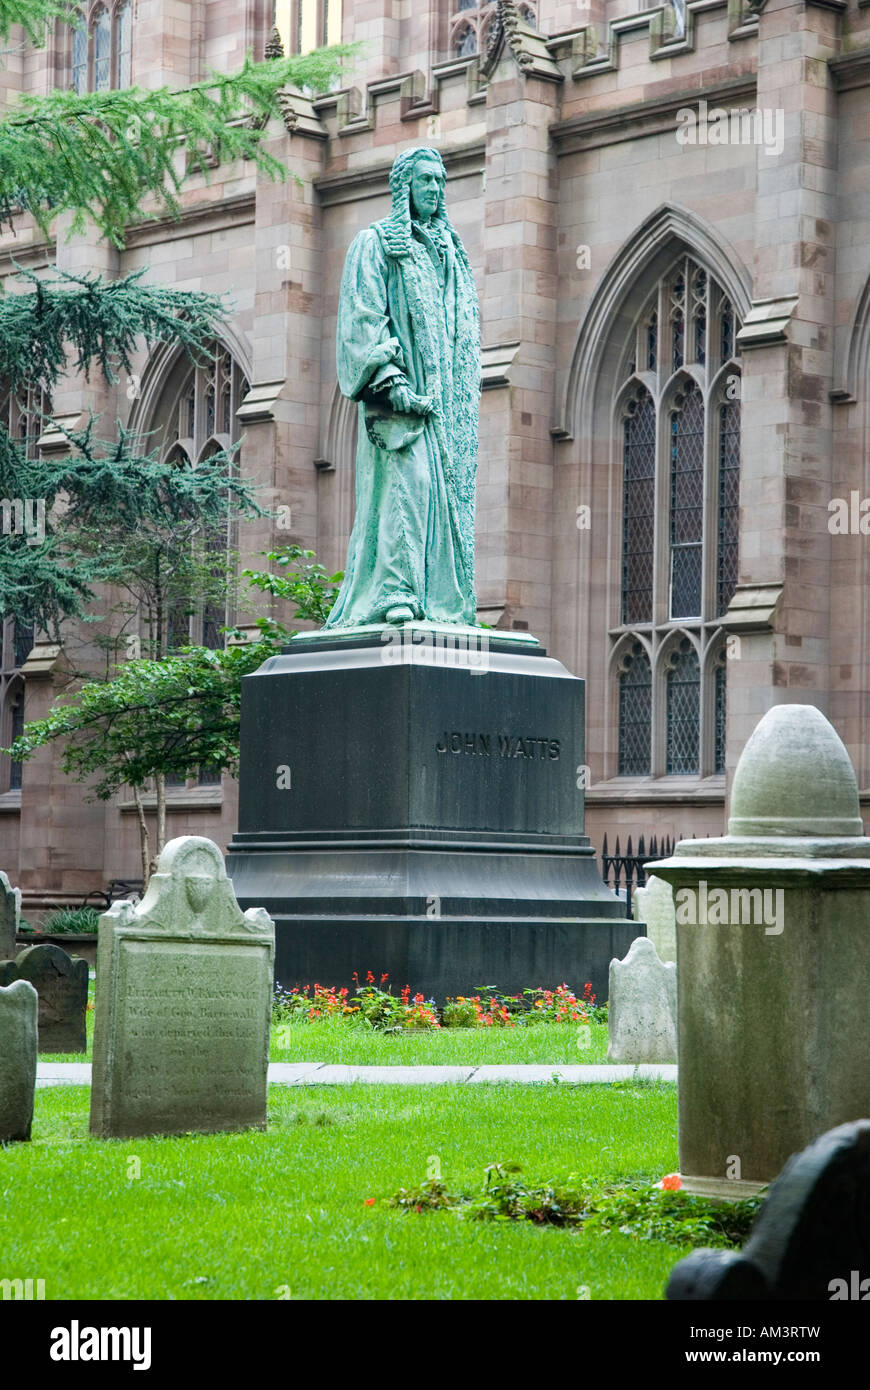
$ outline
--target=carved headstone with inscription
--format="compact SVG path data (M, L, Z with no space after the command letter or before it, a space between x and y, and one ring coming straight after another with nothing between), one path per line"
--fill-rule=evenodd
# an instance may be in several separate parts
M100 920L90 1129L95 1136L126 1137L265 1127L269 1033L274 949L274 924L263 909L240 910L217 846L207 839L189 836L173 840L165 846L144 898L140 904L116 903Z

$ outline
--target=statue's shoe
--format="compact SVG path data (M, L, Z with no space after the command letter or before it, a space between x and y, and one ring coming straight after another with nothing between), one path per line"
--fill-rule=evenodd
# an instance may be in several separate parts
M387 610L385 615L387 623L399 623L413 620L414 615L413 610L409 606L403 605L396 605Z

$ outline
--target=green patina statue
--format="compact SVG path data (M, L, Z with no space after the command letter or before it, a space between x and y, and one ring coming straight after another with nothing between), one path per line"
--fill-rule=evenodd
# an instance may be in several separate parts
M359 438L356 463L356 513L343 585L325 626L341 628L416 620L475 625L474 556L474 506L480 378L480 337L477 294L466 252L445 211L445 168L437 150L416 147L397 156L391 172L392 215L361 232L349 248L341 286L337 330L338 381L343 394L359 403Z

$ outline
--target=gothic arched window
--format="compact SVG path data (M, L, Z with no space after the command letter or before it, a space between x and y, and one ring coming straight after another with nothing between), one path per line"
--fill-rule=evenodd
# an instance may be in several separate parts
M71 31L71 70L73 88L78 94L129 87L132 80L132 17L131 0L118 0L114 3L102 0L87 11L81 10L81 25Z
M239 440L240 430L236 413L249 388L247 380L230 351L215 341L211 346L212 360L188 370L169 387L163 424L163 458L184 467L194 467L218 451L229 448ZM188 643L218 648L224 644L220 628L228 622L228 614L214 604L194 605L177 602L170 617L170 646L176 648ZM213 557L216 565L221 564L234 536L220 532L202 537L203 558Z
M9 747L21 733L24 726L24 683L19 673L33 646L34 628L0 617L0 746ZM22 764L0 756L0 792L21 790Z
M708 775L724 772L726 679L724 616L737 585L740 425L740 364L734 353L739 326L732 303L709 273L690 256L681 253L646 297L625 346L617 406L622 481L620 626L611 632L613 646L632 655L617 664L618 775Z
M666 676L667 697L666 702L667 738L666 770L667 774L692 774L698 772L700 717L700 666L697 651L689 638L684 638L670 654L669 667Z
M194 468L219 450L227 450L239 440L241 431L236 412L250 387L242 369L226 346L215 341L210 346L211 359L193 368L183 356L170 375L151 426L160 447L162 459L183 468ZM175 596L168 617L168 647L170 652L190 644L220 649L226 640L221 630L233 620L224 603L188 600L183 593ZM228 527L207 531L198 540L198 558L206 568L213 561L215 573L225 573L227 553L235 549L235 528L232 521ZM204 768L190 785L221 785L221 774ZM167 787L185 786L185 778L167 777Z
M649 622L652 616L652 601L655 489L655 410L651 395L641 387L638 397L629 402L624 423L623 468L623 553L622 576L622 619L624 623Z
M342 0L277 0L274 12L274 22L279 32L286 52L292 54L306 54L315 49L340 43L342 34Z
M619 681L619 775L647 775L649 771L649 755L652 720L652 684L649 657L640 642L635 642L623 661Z

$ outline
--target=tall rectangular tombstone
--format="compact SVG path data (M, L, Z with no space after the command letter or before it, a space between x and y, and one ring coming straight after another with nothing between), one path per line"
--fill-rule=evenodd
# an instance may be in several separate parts
M191 835L167 843L142 903L117 903L100 918L95 1013L94 1060L90 1123L91 1134L101 1137L128 1137L265 1128L275 926L262 908L240 911L216 844Z

